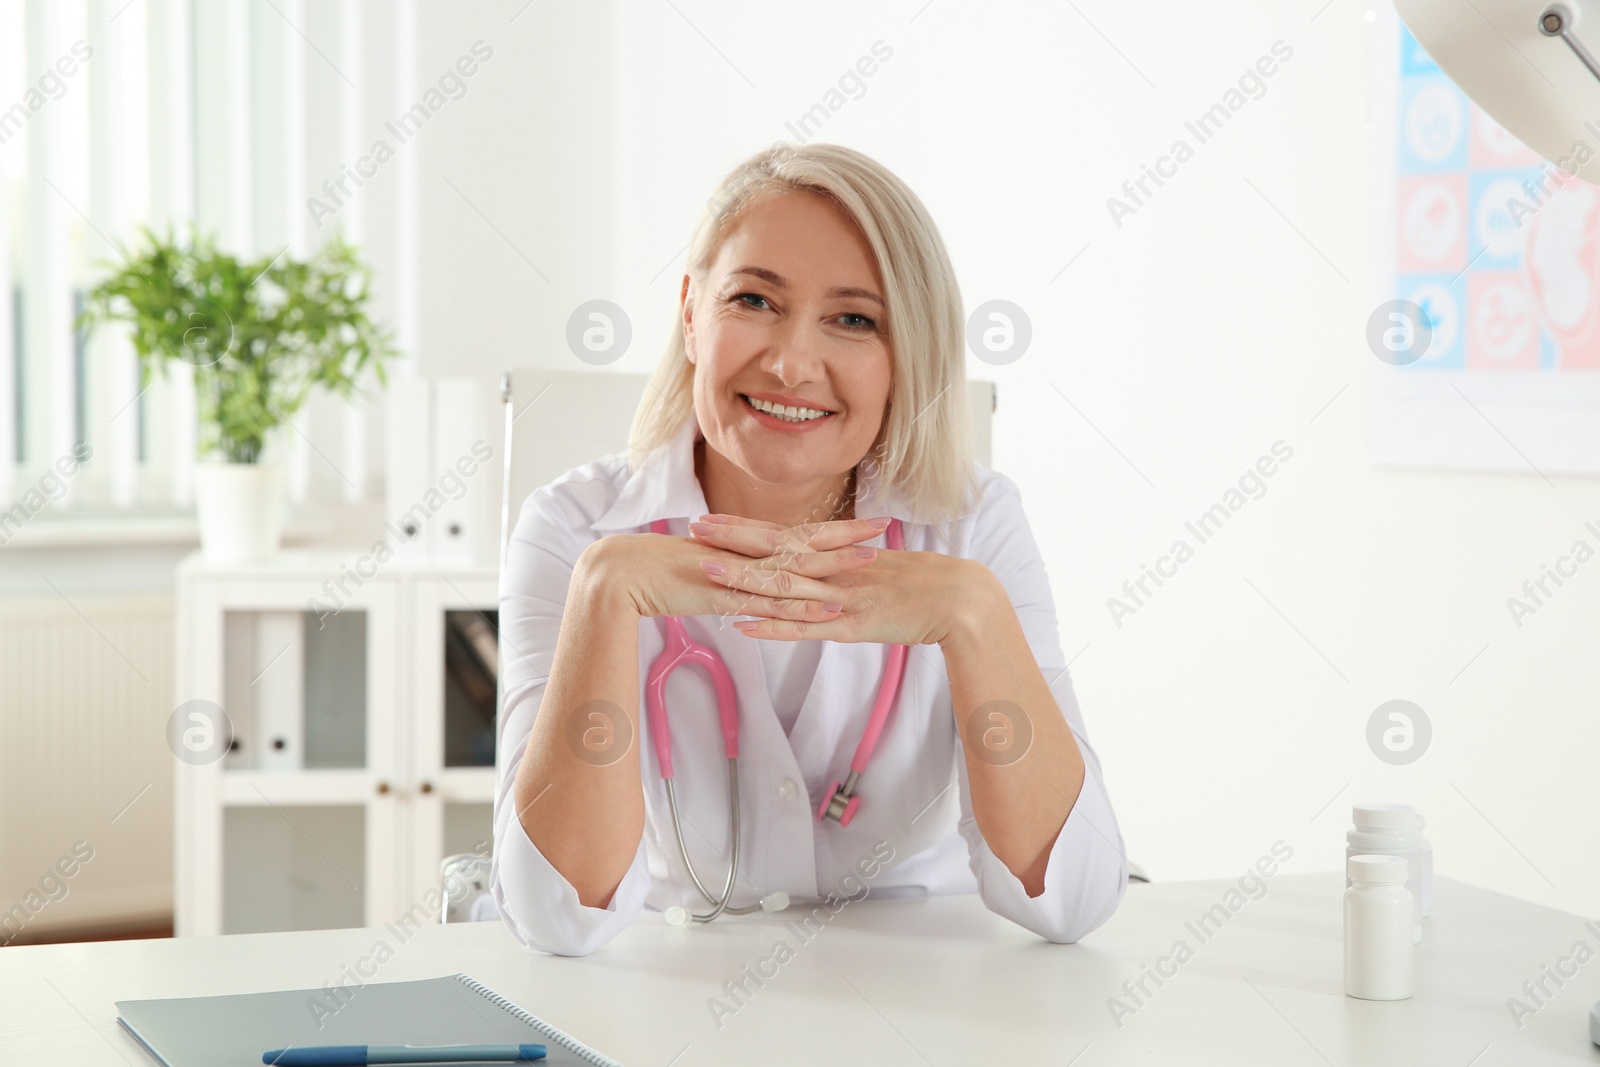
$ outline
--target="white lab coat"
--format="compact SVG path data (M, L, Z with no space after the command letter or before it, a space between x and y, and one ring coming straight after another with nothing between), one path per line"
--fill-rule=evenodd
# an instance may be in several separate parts
M857 516L892 515L902 520L906 550L939 551L981 561L1000 579L1086 762L1085 783L1048 859L1044 892L1035 898L989 849L972 815L968 777L939 645L912 646L896 704L856 793L863 798L850 827L815 817L830 782L845 778L882 676L887 649L879 644L825 642L811 689L788 738L772 707L756 642L716 615L683 619L691 638L716 650L728 666L740 700L741 869L731 906L747 904L780 889L796 904L869 896L887 898L977 891L988 908L1053 942L1074 942L1109 919L1127 889L1128 868L1124 843L1066 671L1048 579L1013 481L979 464L982 499L956 523L955 549L935 544L933 527L909 524L894 494L866 473L858 478ZM639 620L640 736L633 739L642 772L648 818L636 855L606 908L583 906L571 884L536 850L514 813L513 784L552 663L573 564L586 546L609 533L648 532L651 521L665 517L670 534L688 536L687 523L709 511L694 469L695 419L630 474L622 452L579 467L531 493L520 509L499 588L505 699L500 725L500 777L496 794L492 892L502 918L520 942L551 953L582 956L598 948L649 909L708 910L679 854L643 708L643 682L663 646L662 619ZM673 672L667 689L675 776L687 847L706 888L720 895L730 850L726 765L710 680L695 667ZM886 547L883 535L864 544Z

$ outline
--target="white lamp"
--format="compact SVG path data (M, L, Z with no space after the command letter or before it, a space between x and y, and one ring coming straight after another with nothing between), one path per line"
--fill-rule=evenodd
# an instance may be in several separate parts
M1600 49L1600 0L1476 0L1466 5L1457 0L1395 0L1397 10L1418 42L1451 79L1487 113L1534 152L1587 182L1600 185L1600 66L1583 40ZM1590 8L1586 35L1583 7Z

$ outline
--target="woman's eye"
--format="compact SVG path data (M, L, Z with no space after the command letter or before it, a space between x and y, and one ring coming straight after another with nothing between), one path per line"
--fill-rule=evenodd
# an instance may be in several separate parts
M852 331L867 332L876 330L876 321L868 316L857 313L845 313L839 317L841 324ZM730 300L753 310L767 310L771 307L766 297L753 292L744 292L733 296Z

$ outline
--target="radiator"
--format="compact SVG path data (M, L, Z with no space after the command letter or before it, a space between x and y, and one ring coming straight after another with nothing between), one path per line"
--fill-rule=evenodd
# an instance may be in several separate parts
M174 708L174 601L171 592L94 596L71 592L48 599L0 599L0 945L96 928L141 925L171 916L173 895L173 759L166 740L167 720Z

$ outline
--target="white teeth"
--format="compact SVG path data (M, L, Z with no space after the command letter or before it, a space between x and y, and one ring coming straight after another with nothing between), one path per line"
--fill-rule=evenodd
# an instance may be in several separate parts
M783 406L746 396L745 400L756 409L773 416L792 422L802 422L814 420L830 413L816 409L803 408L791 406Z

